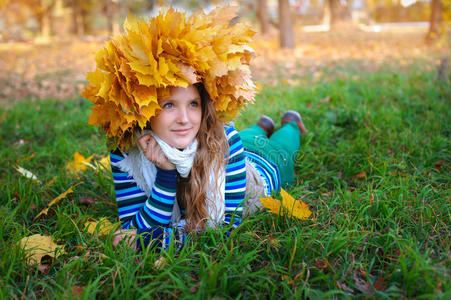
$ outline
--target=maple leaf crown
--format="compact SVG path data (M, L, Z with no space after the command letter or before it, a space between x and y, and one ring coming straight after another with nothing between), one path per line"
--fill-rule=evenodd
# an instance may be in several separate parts
M151 117L155 116L160 109L157 99L170 96L169 87L174 86L186 87L197 82L202 82L210 97L221 121L226 122L232 119L246 104L254 101L256 87L252 81L249 66L250 59L255 55L249 44L255 32L242 22L229 26L230 21L235 15L235 7L225 7L216 9L207 15L202 13L188 17L182 12L178 12L171 8L152 18L147 23L144 19L129 15L124 24L124 33L113 38L96 55L97 69L86 76L89 83L81 95L93 103L88 124L99 125L110 139L109 149L117 147L126 148L133 144L133 132L137 129L144 129Z

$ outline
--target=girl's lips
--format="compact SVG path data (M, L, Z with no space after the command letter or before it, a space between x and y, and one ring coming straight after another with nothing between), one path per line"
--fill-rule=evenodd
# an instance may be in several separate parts
M171 131L177 135L185 135L189 133L191 129L184 129L180 130L173 130Z

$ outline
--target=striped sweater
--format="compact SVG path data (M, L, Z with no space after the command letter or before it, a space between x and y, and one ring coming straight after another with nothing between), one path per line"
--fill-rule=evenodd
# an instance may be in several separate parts
M149 197L139 188L133 177L119 169L118 163L126 157L119 149L110 153L110 156L119 216L123 229L136 228L138 233L143 235L142 243L138 240L138 248L140 249L142 245L146 246L152 242L154 247L168 249L171 243L176 242L179 249L184 243L186 234L182 232L183 222L172 227L170 223L173 207L176 200L177 177L177 170L164 170L157 167L157 173L154 186ZM245 158L243 146L238 133L233 127L224 127L229 146L229 157L225 172L225 223L237 227L241 222L242 203L245 198L246 177Z

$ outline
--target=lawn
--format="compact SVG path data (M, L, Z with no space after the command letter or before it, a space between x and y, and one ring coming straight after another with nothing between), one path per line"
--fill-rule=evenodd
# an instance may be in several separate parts
M26 100L0 108L0 298L62 298L71 296L89 298L269 298L303 299L340 298L451 298L450 225L451 217L450 172L450 110L451 88L448 80L438 80L436 68L418 59L401 69L394 64L382 65L376 72L363 72L352 65L336 65L320 70L328 79L315 78L310 74L274 85L264 84L255 104L248 107L234 122L238 130L254 123L263 112L278 121L286 109L297 109L302 115L309 132L303 139L296 166L296 182L289 191L296 199L302 199L314 214L307 220L296 220L262 211L250 217L226 239L221 230L207 232L191 239L181 251L137 253L123 245L113 249L111 234L100 236L84 231L85 222L106 217L113 223L118 221L111 175L106 170L89 168L78 176L70 174L65 167L76 151L96 162L107 154L104 138L96 128L86 125L91 104L80 98L62 101L57 99ZM65 247L65 253L55 258L47 268L27 265L26 254L18 244L22 238L37 233L51 236ZM50 201L79 182L83 182L44 215L35 218ZM40 182L24 177L15 169L17 165L34 173Z

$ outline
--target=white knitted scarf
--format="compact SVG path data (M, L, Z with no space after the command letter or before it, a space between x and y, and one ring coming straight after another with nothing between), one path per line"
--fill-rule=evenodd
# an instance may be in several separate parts
M157 171L155 165L147 159L139 146L135 146L130 148L128 155L124 154L125 158L118 163L118 167L124 172L126 172L135 179L136 183L145 193L149 197L152 189L154 185ZM214 227L223 222L225 209L225 170L221 169L217 177L211 169L209 176L209 182L207 182L207 208L209 215L207 226ZM181 177L187 178L193 165L195 155L197 151L197 138L187 147L183 151L169 145L151 131L147 130L136 136L135 141L146 134L152 135L160 146L163 152L170 162L174 164ZM173 226L181 222L181 216L179 207L177 201L175 201L170 222Z

